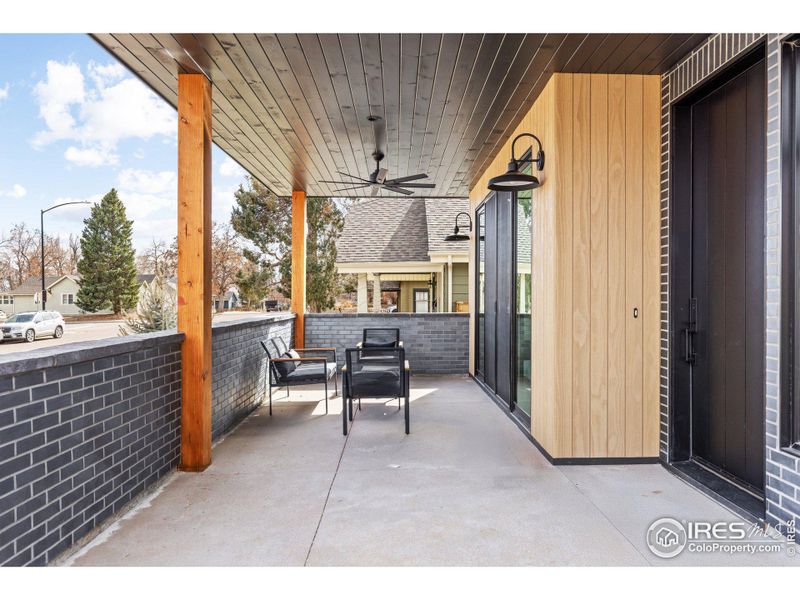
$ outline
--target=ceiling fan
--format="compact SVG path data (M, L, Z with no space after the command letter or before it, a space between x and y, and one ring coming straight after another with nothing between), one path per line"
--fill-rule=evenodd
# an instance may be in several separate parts
M371 195L376 196L381 189L406 195L413 195L412 189L432 189L436 185L431 183L413 183L419 180L429 177L424 173L395 178L387 179L388 170L379 166L381 162L386 156L381 149L384 132L383 119L378 116L369 116L368 121L372 122L375 141L375 149L371 155L376 162L376 168L366 179L347 173L336 171L342 176L351 178L351 181L331 181L321 180L320 183L333 184L347 186L332 191L338 192L361 189L371 187Z

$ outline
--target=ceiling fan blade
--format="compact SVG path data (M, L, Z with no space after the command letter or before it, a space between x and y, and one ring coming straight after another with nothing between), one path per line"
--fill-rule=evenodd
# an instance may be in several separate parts
M414 174L416 175L411 175L392 179L384 183L392 184L412 181L429 178L427 174Z
M393 186L389 186L383 185L383 189L390 191L397 192L406 195L413 195L414 192L411 191L400 187Z
M426 183L402 183L397 185L398 188L400 186L408 188L419 188L432 189L436 187L436 184ZM389 183L385 183L384 185L394 185L394 181Z
M352 175L348 173L342 172L337 171L338 174L355 179L368 183L373 183L368 179L366 179Z
M362 184L356 181L334 181L324 180L320 180L316 183L334 184L345 185L370 185L372 182L366 182Z
M366 184L362 185L360 185L349 187L341 188L333 190L331 191L334 192L338 192L357 189L361 189L369 186Z

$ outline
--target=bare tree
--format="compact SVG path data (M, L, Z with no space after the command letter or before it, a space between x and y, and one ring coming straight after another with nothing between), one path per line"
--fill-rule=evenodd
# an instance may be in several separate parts
M236 283L238 274L242 271L245 264L239 237L227 223L214 223L212 233L212 292L220 301L221 307L224 296L232 285Z
M3 238L2 245L4 261L7 265L8 271L7 275L9 287L14 288L19 286L31 276L39 273L39 265L40 259L36 256L39 248L37 231L29 229L25 223L15 223L12 227L8 235Z
M68 241L68 252L69 274L73 274L77 273L77 266L81 256L80 236L70 233Z
M153 239L150 245L141 253L137 257L137 270L141 273L163 273L164 277L168 279L176 275L177 267L177 240L176 237L170 245L166 241Z

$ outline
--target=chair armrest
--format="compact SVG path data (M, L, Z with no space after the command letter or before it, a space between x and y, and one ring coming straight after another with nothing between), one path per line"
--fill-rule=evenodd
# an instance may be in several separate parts
M268 359L272 362L323 362L325 363L329 361L323 357L281 357L277 358Z
M333 347L316 347L314 348L292 348L299 353L303 352L316 351L334 351L337 349Z
M333 362L337 362L336 348L331 347L329 348L296 348L294 349L298 354L303 355L310 353L317 353L317 356L324 357L332 361Z

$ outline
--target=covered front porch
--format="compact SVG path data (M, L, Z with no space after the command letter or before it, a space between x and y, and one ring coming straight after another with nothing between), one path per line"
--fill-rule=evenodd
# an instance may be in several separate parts
M734 555L685 553L668 561L656 557L646 548L645 531L655 519L670 515L712 521L736 521L738 517L657 465L551 466L503 411L467 376L417 376L412 381L413 435L405 436L396 403L365 402L348 437L341 436L339 399L331 403L331 413L325 416L318 389L293 390L290 401L277 402L272 418L262 406L214 446L214 463L201 474L175 472L87 545L66 556L59 562L72 565L317 565L522 565L789 564L786 554Z

